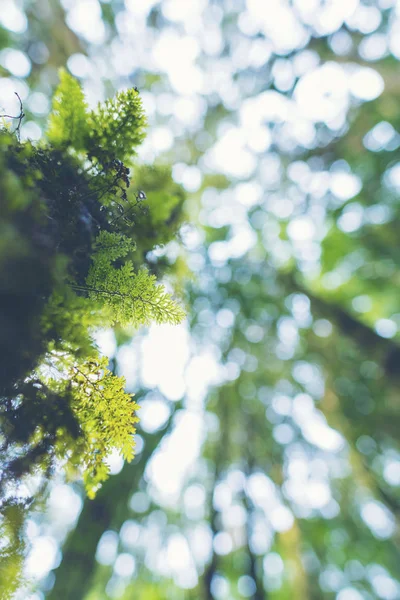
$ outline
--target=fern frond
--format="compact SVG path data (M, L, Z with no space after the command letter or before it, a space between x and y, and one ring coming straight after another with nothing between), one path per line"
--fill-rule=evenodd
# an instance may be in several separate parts
M88 129L87 107L81 87L76 79L62 69L60 72L60 82L55 92L46 135L49 142L55 146L62 148L71 147L78 151L85 149Z
M112 326L116 324L137 326L144 325L149 325L153 322L160 324L165 323L178 324L185 318L185 311L171 297L162 285L156 284L156 277L150 274L144 269L140 269L138 273L134 273L132 263L128 261L119 269L111 267L104 278L104 269L98 266L93 266L89 273L86 289L90 298L103 304L108 310L108 324Z
M173 300L162 285L157 284L156 277L142 268L135 274L131 260L127 260L119 267L114 266L114 262L132 250L132 242L123 235L103 232L98 237L95 245L96 249L86 282L86 287L81 287L82 291L87 291L89 298L106 308L109 316L108 325L116 324L137 326L148 325L152 322L177 324L181 322L185 316L183 309Z
M108 368L108 358L95 356L83 361L78 361L69 353L53 353L49 355L47 364L50 372L58 371L57 379L47 379L47 385L58 392L68 392L71 399L71 408L79 424L80 432L78 439L68 443L67 439L61 438L58 451L58 456L63 456L67 448L71 452L69 462L80 470L83 466L84 483L89 497L93 497L100 484L108 478L108 468L105 461L111 451L117 449L128 463L134 456L134 446L135 423L139 420L135 413L139 407L131 395L124 391L125 378L114 375Z
M123 162L133 157L136 152L135 150L143 141L145 137L145 130L147 122L139 94L134 88L118 93L115 97L98 106L97 110L91 112L88 117L88 123L90 128L89 149L89 155L97 159L101 164L105 164L116 158Z
M84 481L89 497L93 497L97 487L108 477L108 468L104 461L113 449L117 449L128 462L134 458L134 437L135 429L134 425L139 419L134 412L139 408L132 396L124 391L125 379L114 375L107 368L108 358L93 358L82 364L73 365L71 371L71 385L73 397L73 406L82 428L86 445L86 462L84 474Z
M103 230L97 237L93 246L98 260L102 257L104 257L108 263L124 257L134 250L135 250L135 242L123 234L107 232Z

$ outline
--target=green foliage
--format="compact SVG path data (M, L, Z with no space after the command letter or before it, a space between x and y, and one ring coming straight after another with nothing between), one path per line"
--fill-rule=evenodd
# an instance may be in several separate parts
M124 163L135 154L135 149L144 141L146 121L139 93L134 89L130 89L117 93L115 97L98 106L97 110L91 112L88 117L89 135L89 156L96 158L103 165L109 161L110 153Z
M24 503L12 501L7 501L2 508L2 518L0 521L0 539L3 541L0 549L0 591L2 600L10 600L20 584L23 561L23 529L25 513L27 507Z
M114 324L139 326L157 322L179 323L185 314L138 259L134 270L132 258L143 234L132 214L143 214L142 202L132 190L128 198L129 170L123 162L132 158L136 146L143 140L145 120L138 91L124 91L89 114L80 85L66 72L62 70L47 130L47 142L36 147L29 142L21 144L7 132L0 132L0 173L3 189L0 219L1 320L0 349L9 359L1 362L0 393L2 397L1 426L4 433L2 459L7 468L0 480L0 491L5 489L9 482L38 469L51 472L56 460L63 459L68 473L83 471L86 489L91 497L107 477L106 457L112 449L117 449L127 461L132 460L134 444L133 436L137 405L124 390L124 380L107 370L107 360L98 356L92 337L95 327ZM154 231L153 245L164 242Z
M134 457L134 425L138 420L135 411L139 408L130 394L124 392L125 378L114 376L108 369L108 359L96 355L81 362L76 360L74 356L63 353L50 353L45 364L51 376L44 376L50 388L56 390L61 397L70 395L72 413L79 424L80 430L79 438L70 449L71 454L68 459L69 466L77 467L84 465L84 482L89 497L93 498L100 485L108 476L108 469L105 461L111 449L116 448L129 463ZM60 457L65 456L67 445L61 430L57 444L57 453ZM53 372L58 376L52 379Z
M69 146L75 149L76 151L85 150L86 139L88 131L88 125L87 106L85 101L83 92L78 82L69 74L64 70L60 70L60 82L53 99L53 110L50 116L47 133L47 140L56 147L65 148Z
M145 119L139 95L134 89L120 94L89 114L80 85L66 71L61 71L47 130L47 140L35 145L29 142L22 143L6 130L0 130L0 175L1 185L0 222L0 423L1 430L0 447L0 500L3 516L0 526L5 541L0 550L2 584L0 594L8 594L18 585L24 549L22 530L27 506L13 495L21 482L30 474L51 475L56 465L63 464L68 477L74 479L82 476L88 496L92 499L108 476L107 458L112 450L118 451L127 462L133 460L137 403L124 391L125 380L108 370L108 359L99 356L92 335L96 328L117 324L137 327L153 323L179 323L184 317L183 310L147 270L145 252L133 262L137 246L149 250L168 239L154 231L149 245L149 228L141 228L139 219L147 213L142 198L130 188L129 169L123 161L129 161L144 137ZM174 200L162 218L171 218ZM159 195L161 180L155 184L154 191ZM152 194L150 190L148 203L152 212ZM157 268L158 275L162 274L162 266Z
M228 597L241 598L237 581L246 574L257 587L251 598L288 598L320 600L352 595L370 598L398 593L398 540L395 533L388 540L373 536L359 516L365 494L384 495L381 500L399 521L399 486L385 476L399 467L396 386L390 393L390 376L385 374L384 348L396 343L373 335L375 323L383 317L398 321L398 261L397 240L398 194L383 184L385 169L398 161L397 133L390 142L390 148L367 152L362 138L377 124L387 121L399 132L397 60L391 53L397 22L389 2L372 3L380 13L366 34L362 32L366 2L360 2L355 15L326 36L313 32L310 14L286 3L310 38L310 43L289 53L268 51L268 64L238 67L232 77L236 100L208 85L202 94L204 115L191 121L186 142L177 134L172 151L174 161L201 165L205 138L210 148L226 125L241 122L242 99L248 104L271 85L276 100L294 102L287 118L271 115L265 124L273 146L255 156L260 172L255 171L251 179L267 189L261 202L250 209L248 223L261 240L250 260L230 261L200 271L206 285L194 297L195 309L194 336L204 329L207 343L211 333L231 374L242 373L225 392L216 390L206 407L220 423L219 432L208 431L200 474L189 479L206 499L197 520L179 500L173 507L151 502L148 512L139 515L128 506L133 490L148 491L146 477L140 478L151 455L145 438L145 454L106 483L94 501L86 502L78 526L65 547L54 590L44 593L55 599L127 597L210 598L212 592L229 587ZM297 93L291 97L298 80L313 73L318 59L320 67L327 61L337 60L335 67L356 74L359 62L384 74L385 90L380 100L363 106L349 98L351 112L330 125L304 120L310 131L308 139L296 131ZM235 549L224 557L214 552L204 562L195 560L199 583L195 590L181 589L179 580L171 581L166 559L161 574L154 569L154 559L164 555L170 529L191 539L192 531L207 518L212 535L232 535ZM324 378L324 397L313 399L335 427L346 433L346 449L336 457L309 444L292 415L308 419L306 410L277 415L282 396L299 401L308 390L295 378L305 363L317 367ZM265 474L296 519L290 532L272 532L272 503L265 512L246 499L246 489L234 494L230 508L222 511L213 509L213 491L248 476L252 469ZM213 70L235 71L238 46L258 47L259 35L236 28L243 3L220 3L223 16L220 23L223 48L211 58L200 49L196 62L210 82ZM119 531L125 520L140 528L140 544L124 546L125 525L120 534L118 552L133 552L137 567L133 581L118 575L118 569L97 564L95 554L98 541L105 530ZM39 77L46 82L59 58L52 43L56 38L61 52L80 52L73 34L57 20L37 22L32 18L30 32L40 26L50 52L50 66L35 65L29 84L33 90ZM328 178L343 167L363 177L363 190L357 198L341 204L329 192L314 193L319 177ZM228 220L235 204L236 186L234 180L227 204L219 193L215 207L201 206L201 224L208 222L207 243L222 242L234 234L231 227L213 227L224 210ZM304 214L314 219L322 242L292 244L290 235L275 237L274 229L287 230L286 223ZM151 237L144 239L145 211L136 212L131 226L122 219L117 223L130 238L140 226L142 243L125 257L133 262L135 272L153 256L141 252ZM165 91L171 97L175 93L167 76L163 87L163 73L145 75L141 69L148 62L136 55L134 76L138 85L158 79L151 91L159 108ZM326 509L301 510L289 495L292 490L318 504L318 488L307 486L318 480L329 486L333 500ZM108 40L114 36L113 52L127 42L128 28L121 28L121 5L111 3L101 6L118 18L118 26L106 24ZM148 16L147 40L175 26L156 5ZM355 201L363 206L363 223L355 232L344 231L339 220ZM274 259L274 244L284 259L293 247L290 268L297 277L285 279L263 269L263 263L274 264L273 271L280 271L281 262ZM296 160L310 167L309 175L285 183L285 168ZM371 202L394 210L380 226L368 222ZM236 323L230 328L220 328L211 315L223 309L233 310ZM310 283L306 262L320 250L321 277ZM271 550L283 559L282 577L275 577L266 568ZM181 115L157 113L157 120L177 132ZM373 40L388 36L384 58L378 59L365 50L377 47ZM247 527L232 527L231 506L246 517ZM147 535L156 522L163 537L163 549L154 548L154 536ZM290 332L297 329L298 343L292 358L286 349ZM269 159L282 159L281 178L274 178ZM315 3L312 20L320 25L324 3ZM134 187L145 190L154 208L154 198L132 170ZM97 45L90 48L90 56L104 57L108 49ZM277 442L283 429L292 432L292 443ZM356 335L361 321L369 327L371 335ZM211 184L206 166L200 193ZM118 218L113 191L106 201ZM110 60L108 77L119 82ZM300 482L298 478L307 465L309 476ZM260 342L249 341L258 327ZM240 225L247 226L246 216L239 211ZM155 274L166 257L151 266ZM58 26L62 33L52 36L48 34ZM287 218L288 199L294 210ZM238 548L235 541L251 539ZM23 41L29 46L29 27ZM264 551L253 540L266 543ZM313 102L321 95L317 85ZM318 220L326 209L327 220ZM309 315L304 306L310 301Z
M65 148L69 147L76 151L85 151L91 160L96 159L103 167L115 159L123 162L131 160L135 153L136 148L142 143L145 137L146 119L139 93L134 89L118 92L114 98L106 100L103 104L99 104L96 110L88 111L83 92L77 80L62 68L60 72L60 82L53 99L53 110L50 116L46 136L49 142L56 147Z
M102 326L104 322L102 312L95 307L85 296L78 296L71 286L66 284L58 286L53 292L42 314L41 325L43 334L52 338L52 349L57 352L67 350L79 358L88 356L92 353L93 343L87 332Z
M399 404L398 400L399 334L390 339L377 335L381 325L400 326L398 225L400 213L398 174L389 176L399 159L398 17L393 1L335 3L335 19L328 19L327 2L313 2L312 12L302 2L284 2L285 15L271 9L268 18L272 35L264 42L265 21L253 2L209 2L197 20L199 26L186 32L198 49L195 63L206 83L199 94L189 89L182 99L170 76L172 64L148 74L148 52L136 53L132 78L151 93L157 108L157 122L174 132L175 140L167 159L200 167L204 183L190 201L201 229L197 244L191 240L193 268L200 273L193 294L192 334L197 345L211 347L222 364L217 368L222 380L205 399L203 416L206 433L199 461L187 472L180 499L156 497L147 466L158 442L170 429L143 435L144 450L101 488L94 501L86 501L74 532L67 539L53 590L47 590L52 575L37 587L49 600L129 598L203 599L221 595L234 599L317 600L351 597L372 599L399 595ZM162 175L132 164L132 185L127 188L120 165L101 166L96 158L92 164L86 197L101 188L104 220L118 224L119 232L134 240L137 246L112 266L118 269L126 259L132 261L134 274L146 263L157 275L167 267L169 255L148 251L174 235L183 211L169 225L162 212L173 200L173 182L149 189ZM33 66L30 87L48 81L61 53L83 52L61 19L41 20L30 10L26 48L40 29L50 53L49 63ZM108 15L106 45L88 44L91 65L130 46L133 28L123 26L125 14L120 2L100 3ZM206 154L233 125L255 167L245 184L233 173L229 146L216 174ZM135 43L181 33L182 21L171 21L155 3ZM96 549L104 531L113 530L118 541L117 564L107 566L96 561ZM355 197L343 200L348 184L333 185L337 172L360 176L363 187ZM210 23L224 43L210 55L202 40ZM92 260L74 262L74 281L84 286ZM104 87L127 81L109 60ZM137 565L132 579L121 573L124 553L131 553ZM149 500L148 510L139 514L130 498L139 489ZM379 76L380 72L385 84L382 94L372 102L363 102ZM183 99L201 105L188 122L179 111ZM152 209L147 212L134 199L138 188L147 192ZM247 255L238 255L246 236L257 238ZM342 434L343 446L329 447L338 435L323 426L325 422ZM98 300L72 290L78 301L93 303ZM224 85L215 85L215 72L224 72ZM218 546L223 539L232 543L222 555ZM284 19L290 35L279 35ZM182 548L177 561L173 549ZM60 178L57 194L65 187ZM199 532L201 553L196 550Z
M1 26L0 27L0 48L6 47L8 45L9 41L9 32Z
M45 343L40 326L40 317L51 292L56 265L54 254L54 240L40 233L41 229L40 223L43 217L42 205L39 192L31 185L36 176L34 171L28 176L16 173L9 165L16 157L17 142L14 136L5 132L0 134L0 178L2 186L0 208L0 296L1 300L0 321L0 353L2 357L0 364L0 394L33 367L38 356L45 349ZM31 149L29 145L18 152L18 159L23 163L29 160Z
M134 273L132 261L127 260L121 267L116 267L113 263L127 254L132 247L131 241L123 236L103 232L96 241L92 267L90 268L86 283L86 287L89 297L105 307L108 315L108 324L113 325L117 324L124 325L130 324L136 326L143 324L148 325L152 322L178 324L184 317L184 313L181 307L173 301L162 285L157 285L155 276L150 274L144 268Z
M120 258L126 257L131 252L135 250L136 246L133 240L122 234L102 231L96 239L94 243L94 249L96 262L107 261L111 263Z
M151 211L145 211L138 215L138 222L143 233L137 243L137 247L140 257L144 256L155 244L162 245L167 243L176 236L183 219L183 205L185 197L182 187L173 180L170 169L159 165L141 166L135 168L133 175L134 180L139 189L144 189L151 198L155 208Z

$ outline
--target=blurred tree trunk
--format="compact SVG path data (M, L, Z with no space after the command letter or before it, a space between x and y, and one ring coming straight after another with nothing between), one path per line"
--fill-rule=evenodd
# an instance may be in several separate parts
M91 589L97 566L95 555L98 543L103 533L109 529L118 532L128 516L129 499L132 493L137 490L145 468L150 458L158 446L171 422L172 416L165 427L156 434L151 435L140 432L144 442L143 452L130 464L126 463L120 473L113 476L103 485L94 500L85 499L82 511L76 526L63 546L63 560L55 573L56 577L54 586L47 596L48 600L83 600Z

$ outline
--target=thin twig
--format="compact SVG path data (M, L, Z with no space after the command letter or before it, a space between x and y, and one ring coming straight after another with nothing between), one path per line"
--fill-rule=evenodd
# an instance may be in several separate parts
M20 141L20 129L22 121L22 120L25 116L25 114L23 110L23 106L22 101L18 93L14 92L17 97L19 101L20 107L20 113L18 116L14 116L6 114L0 115L2 117L4 117L12 119L18 119L18 124L15 130L16 135L17 133L18 141Z

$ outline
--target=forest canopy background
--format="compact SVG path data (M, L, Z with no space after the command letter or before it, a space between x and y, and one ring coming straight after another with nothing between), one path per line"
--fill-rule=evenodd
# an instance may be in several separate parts
M83 501L81 487L55 479L48 489L47 509L31 515L26 531L30 545L25 574L34 580L33 588L22 590L20 598L159 598L394 599L398 597L400 471L398 378L400 310L398 296L399 271L398 226L400 175L399 95L400 19L396 2L258 0L102 2L96 0L26 3L6 0L0 15L1 103L8 114L18 114L17 90L27 115L21 128L21 138L40 138L60 65L81 80L91 106L120 89L138 86L149 121L149 133L139 156L146 163L171 163L173 179L187 190L187 222L180 235L194 279L189 288L190 327L151 329L148 336L116 337L111 330L98 335L100 346L139 397L142 408L137 460L128 466L114 456L113 475L94 502ZM155 252L172 266L184 250L175 241Z

